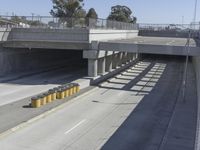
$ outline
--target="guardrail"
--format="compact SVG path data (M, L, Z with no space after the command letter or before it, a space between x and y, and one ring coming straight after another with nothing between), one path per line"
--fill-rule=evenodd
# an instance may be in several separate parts
M109 20L98 18L99 19L85 18L58 18L50 16L0 16L0 28L1 26L12 27L31 28L48 28L57 29L74 28L78 28L105 29L111 29L128 30L132 30L137 29L137 24L121 22Z

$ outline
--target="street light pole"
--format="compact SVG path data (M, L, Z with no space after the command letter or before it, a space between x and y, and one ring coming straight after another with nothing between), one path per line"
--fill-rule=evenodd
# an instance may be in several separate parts
M194 13L194 18L193 22L195 23L196 22L196 18L197 6L197 0L195 0L195 4Z

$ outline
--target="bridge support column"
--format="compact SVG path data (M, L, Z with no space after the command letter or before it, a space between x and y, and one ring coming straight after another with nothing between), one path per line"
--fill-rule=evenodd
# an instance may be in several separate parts
M113 58L112 56L113 64L112 68L115 69L117 68L118 64L118 59L117 54L113 53Z
M98 61L98 74L100 75L105 74L105 57L101 58L99 58Z
M107 56L106 59L106 72L110 72L112 69L112 57L114 56L110 55L112 56Z
M123 55L120 51L118 54L118 66L122 66L122 57Z
M122 64L126 64L126 52L123 52L122 57Z
M136 54L132 53L131 54L131 61L135 60L136 58Z
M97 59L88 59L88 76L92 77L96 77L97 75L97 68L98 64L96 63L98 63Z
M133 58L132 60L132 54L130 53L128 53L128 62L132 62Z
M125 54L125 60L126 64L129 63L129 56L127 52Z

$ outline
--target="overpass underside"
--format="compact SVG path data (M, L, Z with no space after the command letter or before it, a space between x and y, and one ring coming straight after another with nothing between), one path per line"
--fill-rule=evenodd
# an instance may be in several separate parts
M127 65L133 63L138 58L139 54L156 54L163 55L196 56L200 56L200 48L196 46L196 40L190 39L188 44L188 38L174 38L156 37L152 37L138 36L133 38L116 40L108 40L92 41L91 43L88 41L57 41L53 40L49 41L45 40L32 40L34 41L26 40L9 40L3 43L3 47L10 48L25 48L32 49L30 48L45 49L71 50L83 50L83 58L88 59L88 76L93 77L101 76L111 72L116 69Z
M113 64L113 66L107 68L115 68L118 66L120 66L125 63L131 62L136 59L137 59L140 54L153 54L164 55L193 56L199 56L200 54L200 48L196 46L196 42L192 39L188 40L187 38L173 38L153 37L149 37L139 36L134 38L128 39L117 40L101 41L93 41L91 44L91 49L89 50L85 50L83 54L85 59L86 57L89 61L88 72L89 76L97 76L99 72L104 73L105 68L104 66ZM106 65L102 64L106 62ZM105 70L109 72L109 69Z
M2 43L3 47L12 49L16 48L37 49L50 49L67 51L68 50L79 50L83 51L83 58L88 60L88 76L93 77L101 76L109 73L119 68L132 64L137 59L140 54L157 54L161 55L198 56L200 55L200 48L196 46L196 42L192 39L182 38L158 37L138 36L138 31L134 30L123 31L117 30L111 30L107 31L101 30L74 29L61 30L26 29L12 29L8 36L7 40Z

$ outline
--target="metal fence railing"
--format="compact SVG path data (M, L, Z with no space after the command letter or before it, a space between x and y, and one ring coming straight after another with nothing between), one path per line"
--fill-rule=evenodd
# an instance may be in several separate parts
M168 30L174 31L172 30L177 31L184 31L188 32L190 30L196 30L196 31L200 30L200 23L183 24L152 24L144 23L140 23L138 27L140 31L141 30L146 30L161 31L170 31Z
M8 26L13 27L32 28L49 28L56 29L75 28L87 28L110 29L129 30L137 29L137 25L132 23L128 23L115 21L103 19L80 18L58 18L50 16L0 16L0 26L3 27Z

